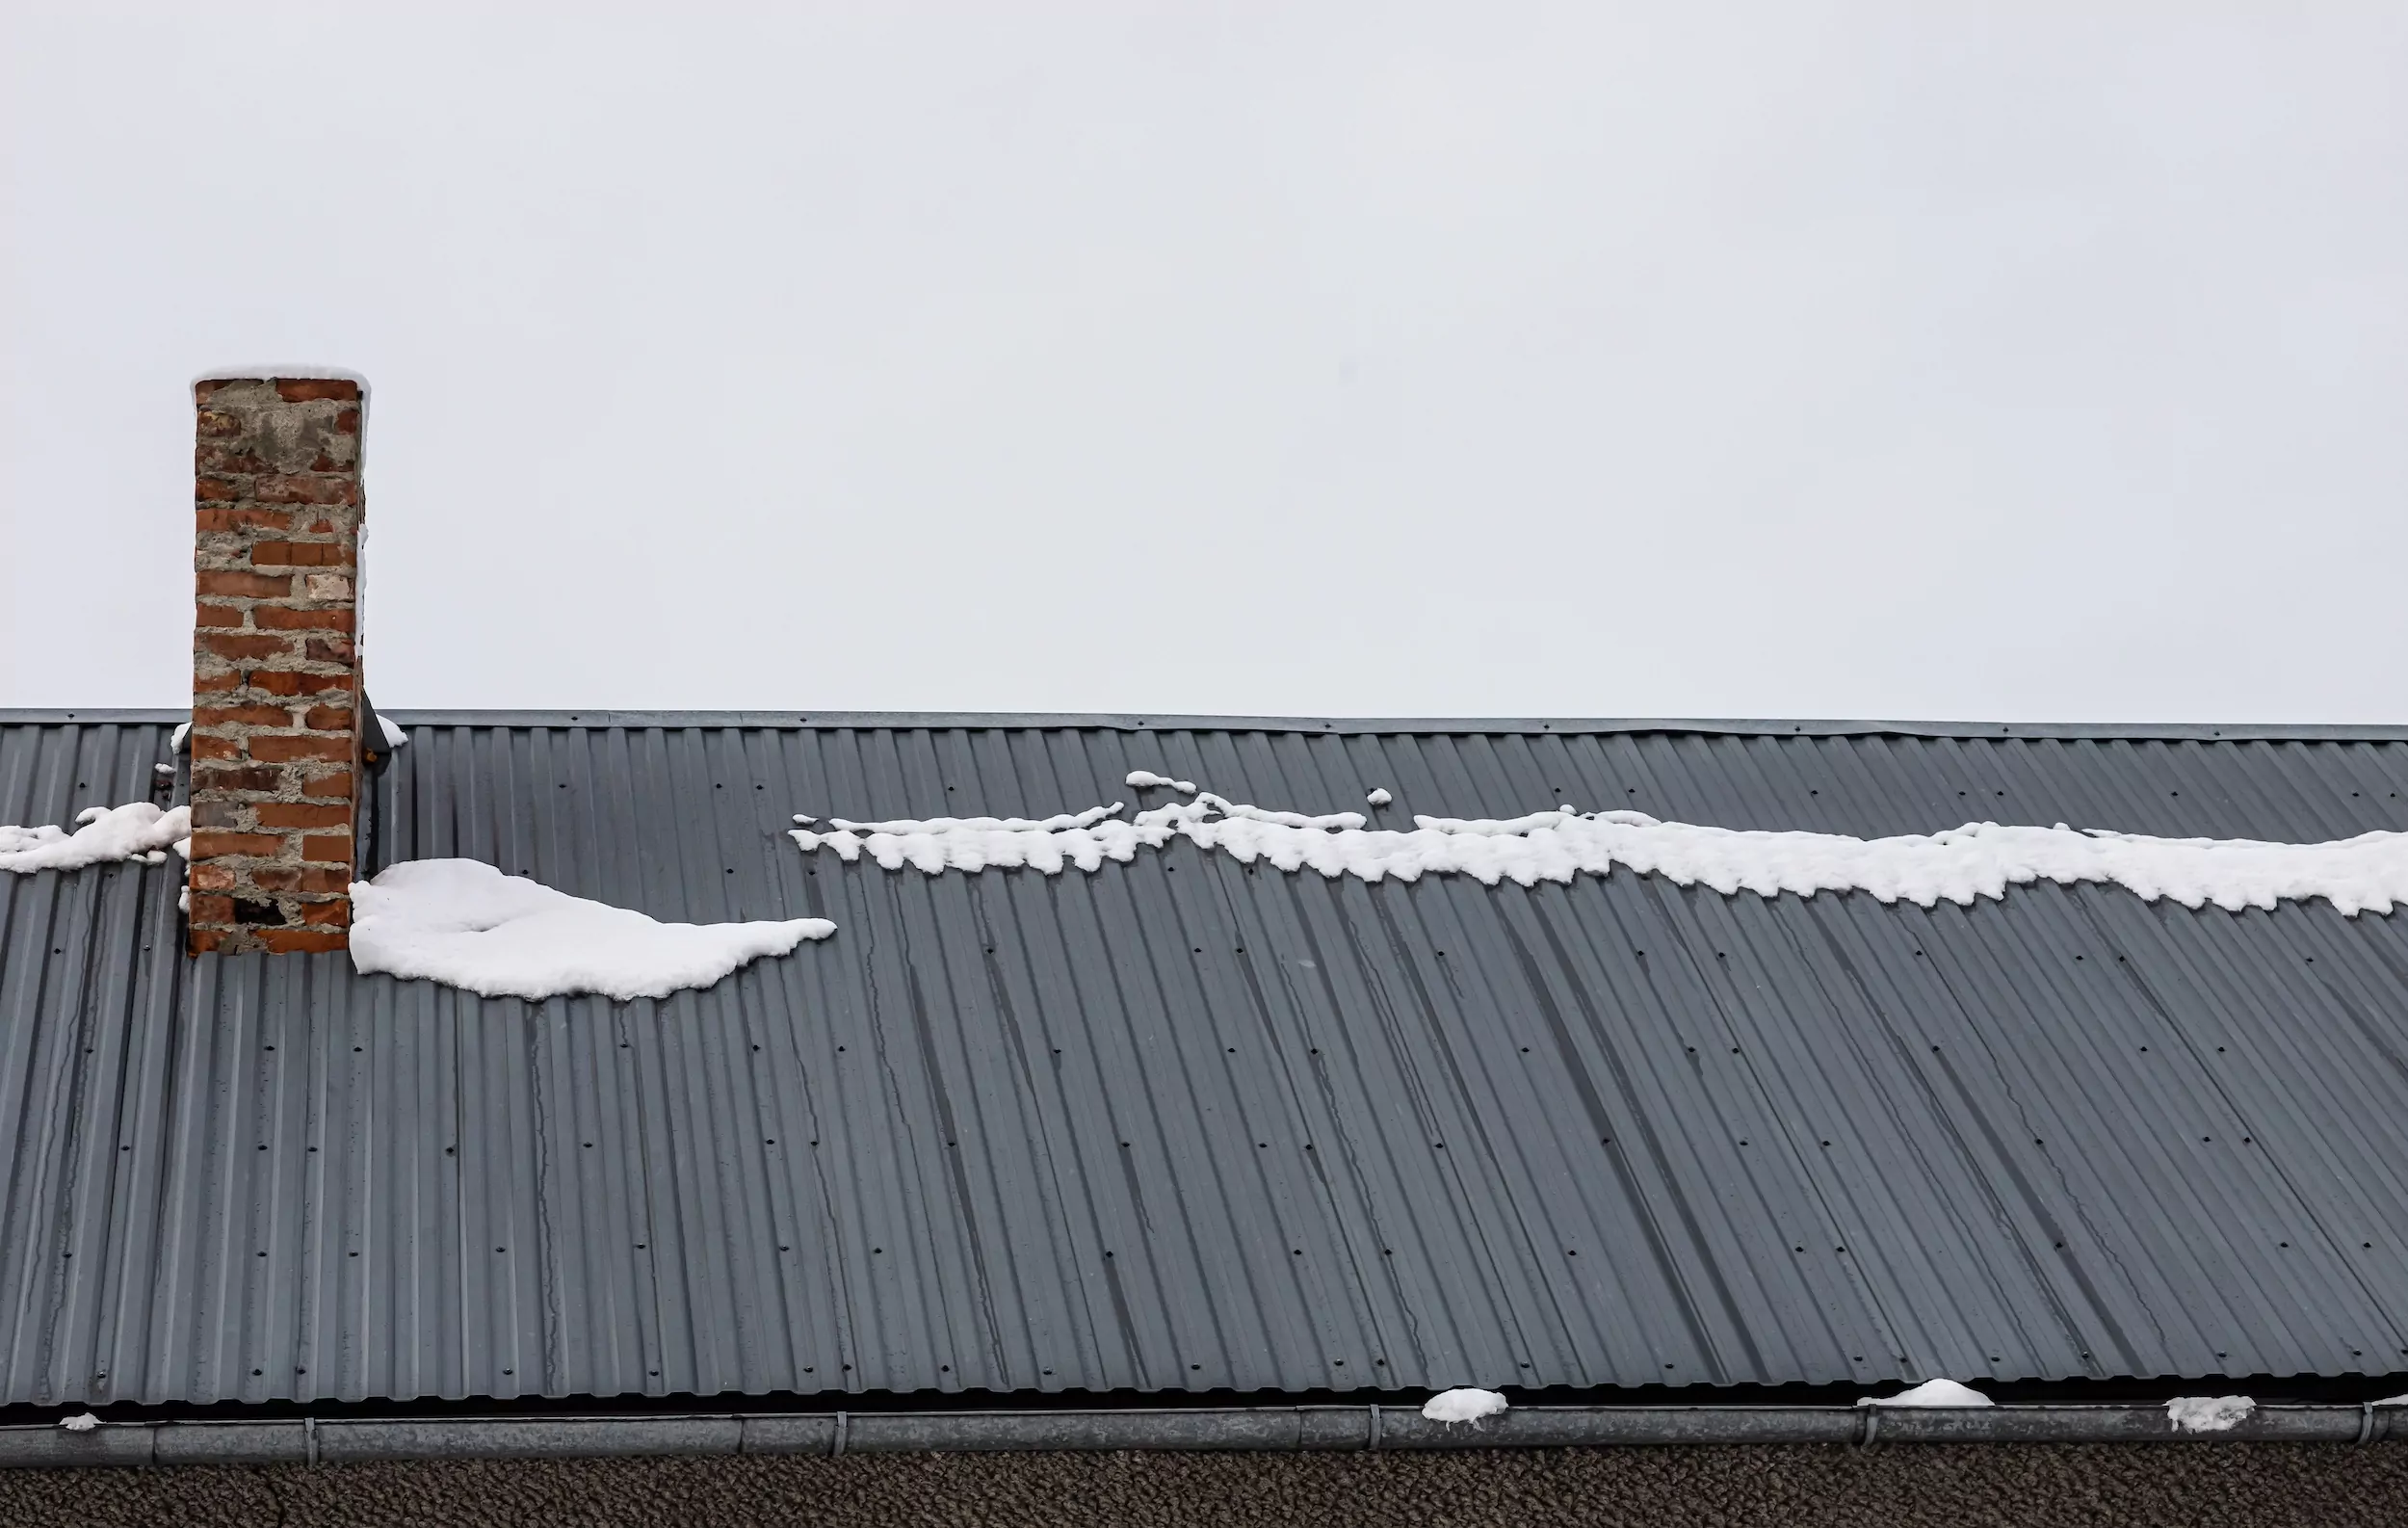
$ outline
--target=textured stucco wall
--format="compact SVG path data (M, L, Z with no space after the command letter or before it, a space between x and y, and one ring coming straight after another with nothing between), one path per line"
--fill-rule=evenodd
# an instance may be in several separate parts
M1708 1525L1712 1528L2335 1528L2408 1522L2408 1443L2364 1446L2258 1444L1847 1448L1801 1447L1469 1452L1458 1454L1025 1454L631 1460L0 1472L0 1520L18 1528L131 1524L228 1525L659 1525L664 1528L792 1524L899 1528L903 1525L1064 1524L1087 1528L1211 1528L1225 1525L1530 1528L1545 1525Z

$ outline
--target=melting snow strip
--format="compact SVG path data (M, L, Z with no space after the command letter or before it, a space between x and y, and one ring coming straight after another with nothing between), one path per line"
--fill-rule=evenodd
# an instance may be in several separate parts
M835 818L826 830L798 829L790 834L805 852L828 848L849 862L865 856L888 870L914 867L926 873L1027 867L1052 876L1070 866L1088 872L1179 838L1245 861L1376 881L1461 873L1486 883L1560 882L1619 867L1733 895L1864 891L1884 902L1971 904L2035 882L2117 884L2150 901L2168 899L2189 908L2271 909L2284 901L2325 900L2343 913L2387 912L2408 897L2408 833L2384 830L2319 844L2159 838L2107 831L1978 823L1931 834L1869 839L1807 831L1745 830L1662 821L1637 812L1554 810L1505 820L1414 817L1414 830L1367 830L1360 812L1313 815L1269 810L1204 793L1120 819L1120 804L1045 819L946 818L858 823Z
M1124 784L1133 789L1143 789L1157 787L1165 787L1183 794L1194 795L1198 788L1194 782L1177 779L1145 770L1134 770L1125 777Z

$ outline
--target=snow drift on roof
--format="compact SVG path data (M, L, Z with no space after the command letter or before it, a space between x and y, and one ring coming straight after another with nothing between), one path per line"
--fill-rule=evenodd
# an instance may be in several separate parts
M367 883L353 883L353 918L349 950L358 971L432 980L490 996L513 996L534 1000L590 991L624 1000L705 988L759 957L788 954L803 940L826 938L836 925L819 918L702 925L659 922L640 912L572 896L471 859L430 859L394 864Z
M27 828L0 825L0 872L27 873L43 870L70 870L100 862L136 860L160 863L169 848L189 855L189 807L179 806L166 811L153 803L140 802L114 807L92 807L77 815L78 830L71 834L57 826Z
M1557 882L1622 867L1731 895L1863 891L1884 902L1970 904L2034 882L2116 883L2151 901L2164 897L2191 908L2271 909L2284 900L2323 899L2347 915L2369 909L2387 913L2408 895L2408 833L2376 830L2350 839L2308 844L2150 837L2102 830L1976 824L1929 834L1869 839L1819 832L1745 830L1662 821L1637 812L1552 810L1505 820L1416 817L1414 830L1366 830L1359 812L1309 816L1244 805L1207 792L1118 820L1120 804L1045 819L948 818L857 823L835 819L829 830L796 830L790 834L805 852L827 847L850 862L864 854L890 871L909 865L928 873L1024 867L1051 875L1070 865L1088 872L1179 837L1237 858L1371 881L1462 873L1485 883Z

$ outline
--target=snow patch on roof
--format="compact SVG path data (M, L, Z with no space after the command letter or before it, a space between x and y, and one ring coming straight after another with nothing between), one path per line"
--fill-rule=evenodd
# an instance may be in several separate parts
M1142 769L1132 771L1125 778L1124 783L1132 789L1143 789L1155 787L1165 787L1184 794L1193 795L1198 790L1194 782L1177 779Z
M76 816L77 830L70 834L59 826L24 827L0 826L0 872L28 873L44 870L71 870L97 863L116 861L163 862L170 848L189 857L190 811L185 805L164 810L154 803L137 802L115 807L91 807Z
M2169 1400L2166 1409L2171 1424L2176 1431L2197 1433L2229 1431L2255 1411L2256 1404L2251 1397L2238 1395L2217 1397L2182 1397Z
M1458 1387L1446 1390L1430 1398L1421 1409L1425 1419L1446 1423L1468 1423L1504 1412L1509 1407L1505 1397L1495 1391L1473 1387Z
M1946 1379L1933 1379L1894 1396L1860 1398L1856 1404L1860 1406L1912 1408L1982 1408L1994 1405L1989 1398L1960 1383Z
M385 744L387 748L399 748L407 744L409 740L407 733L380 712L377 717Z
M580 993L600 993L622 1001L705 988L759 957L786 955L806 939L825 939L836 925L819 918L702 925L660 922L637 911L575 897L471 859L430 859L391 865L370 882L353 883L353 920L349 946L356 969L435 981L490 996L514 996L532 1000Z
M1385 787L1372 789L1366 796L1366 803L1374 806L1383 806L1391 804L1394 798Z
M1366 830L1359 812L1310 815L1259 808L1201 791L1192 802L1167 804L1118 821L1119 804L1044 819L948 818L856 823L835 818L828 830L797 830L790 834L806 853L826 847L850 862L865 854L889 871L909 865L928 873L1024 867L1054 875L1069 865L1089 872L1180 837L1244 861L1374 881L1450 873L1528 885L1623 868L1733 895L1862 891L1885 902L1970 904L2034 882L2119 884L2144 898L2236 910L2321 898L2345 914L2390 910L2408 896L2408 832L2373 831L2350 839L2310 844L2151 837L2102 830L1976 823L1931 834L1869 839L1809 831L1745 830L1663 821L1637 812L1553 810L1502 820L1416 816L1414 830Z

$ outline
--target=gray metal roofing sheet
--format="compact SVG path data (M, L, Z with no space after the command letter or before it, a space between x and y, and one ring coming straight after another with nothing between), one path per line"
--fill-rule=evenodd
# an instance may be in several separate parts
M1394 814L1507 815L1567 800L1725 826L1914 833L1978 818L2308 841L2408 825L2408 744L2378 732L2300 739L1516 726L1464 732L979 721L934 725L434 723L403 715L414 737L378 782L383 858L462 855L667 919L828 915L838 935L668 1001L518 1003L353 972L344 957L181 957L171 868L0 876L0 1400L51 1402L955 1390L1277 1390L2396 1372L2408 1369L2408 915L2191 911L2103 887L2028 886L1969 909L1722 894L1626 873L1526 888L1446 878L1376 885L1246 867L1182 843L1094 875L892 873L794 849L789 815L1044 814L1129 797L1122 775L1154 768L1268 806L1336 810L1385 785ZM63 822L83 805L142 798L167 724L0 721L0 822Z

